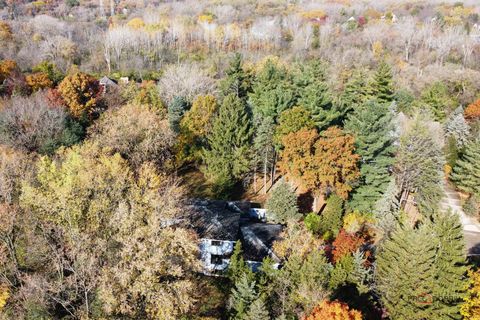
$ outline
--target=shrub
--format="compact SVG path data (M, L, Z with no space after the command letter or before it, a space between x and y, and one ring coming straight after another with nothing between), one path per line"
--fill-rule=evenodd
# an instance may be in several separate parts
M297 198L294 191L292 189L286 182L282 181L275 187L266 203L266 207L268 211L268 214L274 221L284 223L291 219L298 219L299 215L297 203Z
M480 99L477 100L469 105L467 107L464 112L465 118L468 120L475 120L480 119Z
M304 223L307 229L311 232L315 234L319 234L321 229L321 216L314 212L310 212L306 217L305 216Z

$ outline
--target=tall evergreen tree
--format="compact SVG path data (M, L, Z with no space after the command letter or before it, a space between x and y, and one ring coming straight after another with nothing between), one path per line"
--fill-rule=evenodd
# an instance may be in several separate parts
M220 86L223 96L227 96L229 94L233 94L242 100L246 101L248 93L250 89L250 80L243 68L242 56L238 53L236 53L231 60L229 67L226 71L226 77L221 81Z
M377 255L376 269L377 289L381 295L382 300L393 320L400 319L461 319L459 307L463 299L466 289L463 281L467 271L464 240L462 226L457 215L449 213L435 213L432 220L428 220L417 228L403 226L397 229L382 245Z
M277 222L284 223L292 219L298 219L300 216L298 211L297 200L295 193L290 186L285 181L281 181L275 188L266 203L266 207L268 211L268 217Z
M249 281L254 279L253 273L246 263L242 255L242 246L240 241L237 241L234 247L234 250L230 258L230 262L227 271L227 276L232 284L237 283L245 274Z
M392 320L413 320L436 319L434 307L431 301L434 293L435 271L434 267L436 250L434 234L427 227L423 226L418 229L414 229L410 227L401 227L394 232L391 238L385 241L377 254L376 263L376 288L381 297L382 302Z
M257 298L257 294L255 288L255 281L251 281L245 274L235 283L235 286L232 290L230 298L230 309L232 314L231 319L240 320L246 320L251 305Z
M345 125L345 129L355 135L355 139L356 153L361 156L361 163L360 168L361 176L361 180L353 195L350 205L352 208L364 212L371 212L379 199L386 190L390 180L389 168L394 163L394 145L392 115L387 104L382 104L370 101L357 107L350 115Z
M470 127L466 121L464 116L464 112L462 106L459 106L450 116L447 120L445 124L445 133L447 137L452 137L455 139L457 146L464 146L468 141L470 134Z
M267 309L264 302L262 298L256 298L258 299L254 300L249 309L245 319L248 320L270 320L270 317Z
M296 102L296 98L295 89L292 82L292 77L285 68L276 64L272 61L268 60L265 65L257 74L252 86L252 91L249 95L249 102L251 106L254 117L261 117L259 118L269 117L273 119L276 124L280 113L294 106Z
M420 99L417 103L419 108L429 109L433 113L434 119L438 121L442 121L445 119L446 113L451 111L458 105L458 101L453 97L448 88L444 83L439 81L435 82L427 87L422 91Z
M429 214L437 209L443 194L442 184L443 180L443 166L444 162L443 155L441 148L426 124L424 119L417 115L413 123L401 137L395 164L395 171L402 194L401 202L405 201L410 192L415 192L415 200L421 212Z
M437 253L434 267L437 271L433 291L433 301L438 315L437 319L461 319L459 307L463 300L466 290L464 280L467 272L465 244L463 233L463 228L458 215L450 212L438 213L434 216L433 229L436 235Z
M342 120L346 118L348 114L354 110L358 106L362 104L367 100L368 96L367 86L366 75L363 71L354 70L349 78L346 83L343 90L338 98L336 102L337 108L341 114Z
M399 198L399 190L394 178L392 177L384 193L380 199L376 203L373 212L376 218L378 224L387 235L395 230L398 225L400 212L399 211L400 207Z
M241 100L233 94L229 94L224 100L219 110L218 116L213 122L212 130L207 137L208 147L204 149L202 156L204 162L206 166L204 171L206 175L215 185L219 193L226 191L248 171L250 164L250 149L252 134L249 114Z
M340 112L334 108L331 93L328 85L326 81L325 67L319 60L312 60L305 65L301 65L298 73L295 79L295 82L299 96L298 100L298 104L308 110L311 114L313 119L319 130L323 130L336 123L336 122L340 116Z
M167 110L169 123L171 128L175 133L179 133L180 131L180 123L182 119L184 114L188 111L189 107L188 103L183 97L177 96L176 96L168 106Z
M465 148L464 153L461 158L457 161L452 173L451 178L455 183L460 190L476 195L478 197L480 197L480 138L477 139L467 144Z
M393 101L394 97L393 76L391 68L386 62L382 61L379 65L374 75L372 80L369 85L368 90L370 97L381 103L388 103Z

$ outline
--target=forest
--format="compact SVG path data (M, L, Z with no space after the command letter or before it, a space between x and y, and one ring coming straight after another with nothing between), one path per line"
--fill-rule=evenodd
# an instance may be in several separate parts
M475 0L321 0L0 0L0 320L20 319L33 320L127 320L132 319L199 320L480 320L480 3Z

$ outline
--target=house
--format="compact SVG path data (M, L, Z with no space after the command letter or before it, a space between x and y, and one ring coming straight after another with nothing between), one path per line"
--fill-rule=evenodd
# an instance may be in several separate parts
M111 88L115 88L119 86L118 85L117 82L111 79L106 76L103 76L99 81L99 83L102 89L102 93L104 94L108 92Z
M274 241L279 239L283 225L266 223L266 209L257 209L251 208L251 204L247 202L238 202L215 200L200 200L196 199L190 201L185 208L185 213L189 223L195 230L200 238L199 244L200 256L203 267L204 273L208 275L217 275L227 269L233 252L236 241L240 241L242 245L243 256L247 264L255 271L259 268L264 258L268 256L274 259L277 268L281 262L271 249Z

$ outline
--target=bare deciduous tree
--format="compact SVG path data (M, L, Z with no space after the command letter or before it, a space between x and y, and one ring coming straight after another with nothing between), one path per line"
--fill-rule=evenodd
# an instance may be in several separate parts
M160 93L166 103L170 103L176 95L177 96L184 97L187 101L192 102L197 95L212 94L215 90L215 81L202 69L196 64L181 64L179 65L175 65L168 67L159 82L159 87Z

